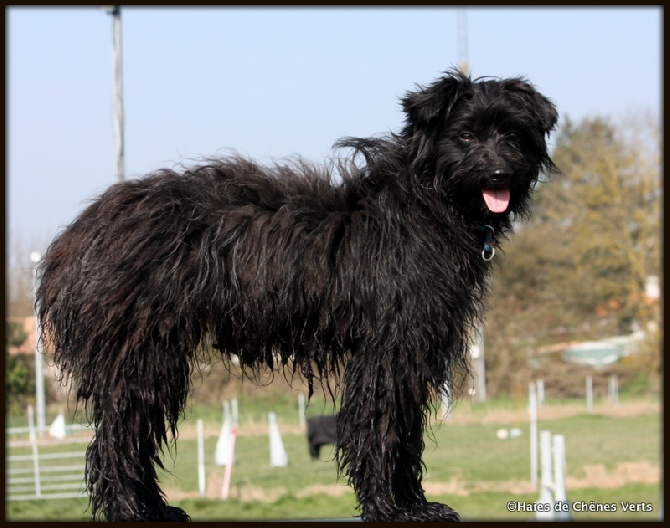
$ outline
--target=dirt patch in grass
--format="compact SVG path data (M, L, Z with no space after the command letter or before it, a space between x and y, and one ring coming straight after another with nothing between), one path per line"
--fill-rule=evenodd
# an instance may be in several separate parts
M524 403L524 407L516 410L494 410L483 412L478 412L467 407L467 403L461 403L447 419L445 423L462 424L482 424L524 422L529 421L529 413ZM632 402L623 404L597 404L593 406L592 413L606 416L621 417L658 413L660 409L660 402ZM587 413L586 405L576 404L553 405L539 406L537 414L538 420L547 420L567 417Z
M645 461L637 462L620 462L615 469L609 472L603 465L584 466L585 478L566 477L566 486L568 490L584 488L616 488L632 483L654 484L660 482L660 468ZM440 496L447 495L464 497L477 492L503 492L515 495L533 494L538 490L528 481L464 481L457 478L447 482L424 481L423 486L427 494ZM230 497L243 502L273 502L288 494L288 490L283 487L266 488L250 485L237 485L230 488ZM294 497L301 498L321 494L337 497L353 492L349 486L341 485L311 485L293 493ZM207 498L219 498L222 478L218 475L213 475L208 479ZM198 492L170 492L168 499L199 498Z
M654 484L660 482L660 468L646 461L637 462L620 462L615 469L608 472L603 465L584 466L585 478L566 477L566 486L568 490L583 488L616 488L632 483ZM538 490L531 485L530 481L483 481L471 482L454 480L449 482L424 482L424 488L427 493L437 495L449 495L466 496L473 492L504 492L519 495L533 493Z
M230 489L228 496L232 499L242 502L274 502L290 493L286 487L262 487L249 484L233 484ZM353 494L353 489L346 485L312 485L293 492L292 496L298 498L303 498L315 495L327 495L333 497L339 497L349 493ZM208 498L221 498L221 491L222 477L219 475L214 475L208 478L206 496ZM187 498L200 498L199 492L184 492L175 490L167 492L168 500L177 500Z
M660 468L651 464L647 461L638 461L634 462L622 462L618 464L615 470L609 471L602 465L584 466L585 478L566 477L566 486L568 489L593 487L598 488L614 488L623 486L630 483L637 483L654 484L660 482Z
M448 424L503 424L527 422L529 418L528 410L524 407L517 410L508 410L502 409L483 412L478 412L469 408L467 402L460 402L446 421L433 421L432 425L437 426ZM661 410L659 402L632 402L617 405L607 404L595 404L592 413L601 415L620 417L657 413ZM577 404L554 404L538 407L538 420L544 420L557 419L587 413L586 405ZM242 422L237 429L237 436L268 435L268 425L266 421ZM306 430L305 426L298 424L289 424L279 423L280 434L296 435L305 434ZM181 427L178 438L194 440L197 436L196 426L187 423ZM205 437L219 436L222 427L216 425L206 425L204 429Z

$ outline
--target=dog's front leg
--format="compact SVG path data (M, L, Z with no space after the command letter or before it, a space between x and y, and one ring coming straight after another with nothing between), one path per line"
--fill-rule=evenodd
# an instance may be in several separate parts
M342 406L338 416L338 436L337 456L340 471L348 476L359 502L362 521L459 521L458 514L446 505L427 502L421 485L424 417L428 401L428 389L417 370L403 360L407 355L390 355L380 358L371 358L369 354L359 353L350 360L345 371Z

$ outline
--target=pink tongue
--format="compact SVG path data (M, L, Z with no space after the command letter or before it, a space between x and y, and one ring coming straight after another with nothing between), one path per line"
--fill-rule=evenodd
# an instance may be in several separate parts
M510 200L510 191L506 188L488 188L483 190L483 196L487 206L492 213L502 213L508 208Z

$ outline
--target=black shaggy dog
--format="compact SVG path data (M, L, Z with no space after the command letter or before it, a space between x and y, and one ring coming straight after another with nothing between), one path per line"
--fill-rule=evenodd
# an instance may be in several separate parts
M169 170L113 185L54 240L41 263L37 303L44 336L64 374L75 381L78 400L86 402L96 432L87 452L86 474L94 520L189 520L181 508L168 506L158 485L156 469L184 411L192 370L207 343L213 343L225 361L234 356L252 371L262 365L292 369L313 383L342 373L337 451L338 466L355 490L363 520L430 521L460 519L449 506L426 501L422 487L423 430L433 397L467 372L468 335L481 318L495 244L511 230L512 218L529 213L529 197L540 173L554 170L545 139L558 120L554 105L523 79L472 79L453 70L429 86L407 94L402 100L407 122L399 132L382 138L341 140L338 146L352 148L354 154L322 168L299 160L265 167L237 156L212 160L180 173Z

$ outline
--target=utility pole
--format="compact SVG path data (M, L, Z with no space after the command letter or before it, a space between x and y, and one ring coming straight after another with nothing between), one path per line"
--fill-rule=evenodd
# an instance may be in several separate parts
M124 122L123 99L123 77L122 44L121 9L117 4L116 6L101 6L106 12L112 16L113 28L113 85L114 89L113 96L113 125L115 158L114 163L114 174L119 182L123 181L125 176L124 147Z
M459 67L465 74L469 74L469 57L468 36L467 15L467 11L461 8L458 12L458 49Z
M471 394L476 395L477 401L483 402L487 400L486 391L486 380L485 357L485 343L483 327L479 325L474 330L474 334L471 338L471 345L470 354L476 375L475 386L472 387Z
M479 347L478 364L477 368L478 376L478 398L480 402L486 401L487 397L486 392L486 379L485 356L485 340L483 327L479 327L477 332L478 336Z
M44 371L44 356L40 349L41 332L39 315L36 311L36 332L35 355L36 406L37 416L37 428L38 434L46 430L46 401ZM38 268L42 257L39 252L35 251L30 253L30 259L33 265L35 293L37 289L39 279L38 274Z

